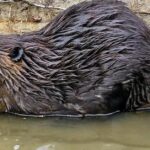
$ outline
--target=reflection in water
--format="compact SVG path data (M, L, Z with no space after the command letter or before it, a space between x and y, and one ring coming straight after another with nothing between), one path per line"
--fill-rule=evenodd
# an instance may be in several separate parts
M55 118L27 118L4 115L0 116L1 123L0 124L0 150L92 150L129 150L127 149L134 150L150 150L150 130L149 132L150 126L150 112L146 112L144 113L133 113L121 114L113 116L114 117L87 119L77 119Z

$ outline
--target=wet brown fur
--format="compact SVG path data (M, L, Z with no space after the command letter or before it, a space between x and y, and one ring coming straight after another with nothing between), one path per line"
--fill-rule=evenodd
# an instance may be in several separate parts
M61 13L51 22L45 27L39 31L23 34L25 35L0 35L0 108L1 112L6 112L31 115L67 115L104 114L111 113L117 111L132 111L144 106L145 104L149 104L149 94L150 50L150 31L143 21L127 8L124 3L114 0L98 0L90 2L84 2L71 7ZM24 51L23 57L20 61L14 62L9 55L15 47L21 47Z

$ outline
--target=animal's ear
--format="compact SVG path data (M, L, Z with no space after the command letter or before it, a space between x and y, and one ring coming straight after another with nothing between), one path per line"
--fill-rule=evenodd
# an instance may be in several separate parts
M24 49L20 47L16 47L10 51L9 57L10 57L12 61L16 62L20 61L23 57L24 53Z

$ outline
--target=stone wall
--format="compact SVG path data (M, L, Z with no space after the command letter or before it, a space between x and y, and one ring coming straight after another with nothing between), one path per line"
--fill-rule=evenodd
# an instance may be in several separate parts
M82 1L84 0L0 0L0 33L5 33L3 34L12 33L21 33L40 29L41 28L46 24L55 16L61 11L74 4ZM150 0L121 0L125 2L126 2L129 7L138 15L141 16L150 26Z

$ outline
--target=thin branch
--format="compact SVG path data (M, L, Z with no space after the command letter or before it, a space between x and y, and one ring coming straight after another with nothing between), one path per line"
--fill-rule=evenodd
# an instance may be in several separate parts
M51 5L45 6L47 5L41 4L33 3L27 0L19 0L21 1L28 4L29 5L37 7L44 8L53 9L64 10L66 8L59 7L49 6Z
M0 2L7 3L14 2L14 0L0 0Z
M0 0L0 2L5 3L7 3L20 2L18 1L23 2L31 6L33 6L43 8L53 9L64 10L65 8L60 7L56 7L49 5L44 4L46 5L43 4L39 4L31 2L28 0Z
M134 12L145 15L150 15L150 12L146 12L138 11L140 12L136 11Z

